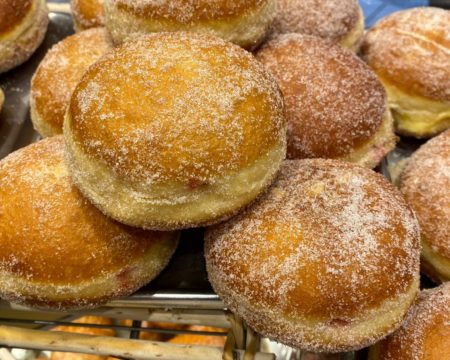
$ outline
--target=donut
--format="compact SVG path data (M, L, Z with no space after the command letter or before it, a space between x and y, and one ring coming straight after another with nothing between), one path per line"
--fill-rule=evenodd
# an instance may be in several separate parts
M433 136L450 127L450 11L431 7L424 7L401 11L390 15L377 23L366 35L361 48L362 57L373 68L386 88L389 104L395 118L397 132L403 135L425 138Z
M282 34L297 33L325 38L330 40L354 51L357 51L364 35L364 16L361 8L357 0L282 0L278 0L278 12L272 27L271 36L275 37Z
M145 0L141 1L125 0L105 0L105 21L115 43L119 44L132 34L142 33L188 31L205 33L217 36L248 49L255 48L265 37L275 17L277 8L277 0L240 0L236 1L222 0L165 0L159 1Z
M158 275L168 262L177 245L178 233L149 232L125 226L106 217L85 199L71 182L65 160L64 138L60 135L43 140L12 153L0 162L0 298L34 308L66 311L94 307L107 302L113 298L129 295Z
M30 104L31 119L35 129L44 137L61 134L65 115L72 93L88 68L113 47L108 34L104 28L96 28L84 31L68 37L53 46L43 59L36 71L31 81Z
M0 111L2 110L5 99L4 93L2 89L0 87Z
M314 158L330 158L353 162L371 168L376 166L387 153L395 147L396 139L394 134L392 117L388 108L384 89L377 77L366 64L352 53L328 40L311 36L292 33L278 36L263 46L256 55L257 59L274 75L284 96L288 129L288 145L287 156L291 159Z
M373 346L369 352L369 360L449 360L450 356L449 352L450 346L450 283L445 283L439 287L429 290L422 291L419 296L400 329L388 338Z
M70 3L71 11L75 30L80 31L85 30L91 28L100 27L104 27L104 17L103 0L71 0Z
M422 253L422 270L430 277L436 281L450 281L450 170L450 129L430 140L419 148L408 161L400 177L400 188L408 203L416 213L421 229Z
M48 21L48 10L45 0L0 0L0 74L20 65L26 61L35 51L43 41L47 29Z
M149 35L125 44L104 57L89 69L73 93L64 124L64 133L68 150L71 173L75 183L86 197L107 215L125 224L152 230L172 230L207 225L226 219L253 200L269 186L279 169L286 153L286 133L282 96L275 81L252 55L239 47L216 37L203 34L175 32Z
M367 168L335 160L319 159L285 160L276 181L269 191L254 204L229 221L209 228L205 234L205 254L208 277L214 289L228 308L239 316L254 330L264 336L286 345L310 351L334 353L359 349L373 343L387 335L397 327L414 300L419 287L420 237L416 219L398 191L380 175Z

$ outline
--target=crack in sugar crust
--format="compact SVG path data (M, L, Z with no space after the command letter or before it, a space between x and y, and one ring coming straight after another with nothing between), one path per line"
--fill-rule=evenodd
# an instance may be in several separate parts
M64 160L64 142L61 135L43 140L11 154L0 162L0 271L37 283L74 286L92 278L107 277L146 257L152 252L162 256L166 248L170 250L172 242L164 233L144 231L126 226L113 221L106 217L85 199L71 182Z
M26 16L30 10L32 6L33 0L0 0L0 37L5 34L9 32L19 25ZM39 0L34 0L37 2Z
M367 33L361 51L365 60L379 75L409 93L416 93L425 97L437 100L450 101L450 11L441 9L427 7L429 8L418 8L397 12L381 20Z
M103 0L71 0L71 11L77 25L81 25L82 28L89 28L104 25L104 19Z
M433 250L437 253L449 259L450 259L450 130L447 131L436 137L430 140L417 151L413 155L408 161L406 167L401 176L401 190L409 204L415 211L419 221L424 238L429 242Z
M206 21L222 19L223 20L236 18L244 16L254 10L265 6L269 0L235 0L231 1L227 0L106 0L110 6L114 5L120 10L131 13L142 18L148 18L170 20L185 24L190 24L200 21Z
M357 25L360 15L358 1L353 0L278 0L278 13L273 25L273 35L289 33L298 33L317 36L338 41L345 37Z
M103 55L113 49L109 36L104 28L97 28L81 32L66 38L52 47L41 62L32 79L31 88L31 102L35 107L38 116L52 127L55 133L62 133L62 127L65 113L69 104L72 93L85 72L85 71Z
M313 320L325 324L337 320L350 323L365 311L376 308L382 303L408 291L418 276L420 251L419 230L417 222L398 191L381 176L365 168L331 160L286 160L280 174L270 191L251 207L229 221L210 228L206 234L205 253L209 277L216 289L232 289L248 301L282 316Z
M254 58L251 54L232 44L211 36L191 33L164 33L142 37L119 48L102 59L89 69L75 91L70 104L68 125L75 141L88 155L111 167L116 174L132 181L138 181L147 185L171 180L199 184L212 184L217 176L227 176L251 164L276 146L285 143L285 125L282 97L275 81Z
M379 344L380 350L379 360L446 360L450 346L450 281L437 288L421 292L415 304L411 309L401 328L391 336Z
M286 34L277 37L268 43L258 52L257 57L275 77L284 95L286 114L288 122L288 158L343 157L364 144L375 134L380 127L386 111L386 96L383 86L369 67L352 53L331 42L315 37L297 34Z

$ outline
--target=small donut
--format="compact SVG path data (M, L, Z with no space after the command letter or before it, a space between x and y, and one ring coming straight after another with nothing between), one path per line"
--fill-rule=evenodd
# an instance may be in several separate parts
M59 310L72 310L94 307L107 302L113 298L127 296L156 277L168 262L177 245L178 233L147 232L120 224L106 217L85 199L71 182L65 160L64 141L62 136L55 136L28 146L9 155L0 162L0 297L6 300L36 308Z
M48 25L48 10L45 0L0 0L0 74L20 65L26 61L35 51L43 41Z
M91 28L100 27L104 27L104 17L103 0L71 0L70 2L72 17L73 17L74 27L76 31L82 31Z
M31 117L34 127L42 136L46 137L61 134L65 114L73 91L87 69L113 47L108 34L104 28L97 28L84 31L68 37L56 44L46 55L35 72L31 82L30 105Z
M450 283L445 283L439 287L429 290L422 291L419 296L400 329L386 339L375 345L369 350L369 360L450 360Z
M216 37L195 33L172 32L149 35L125 44L107 55L89 69L74 91L64 124L64 130L73 180L82 192L107 215L125 224L155 230L173 230L215 223L231 216L254 199L269 186L279 169L286 153L286 133L282 96L275 81L252 55L239 47Z
M450 150L450 129L425 143L408 161L400 177L400 188L409 204L415 212L421 227L422 253L422 270L430 277L436 281L450 281Z
M422 138L431 137L450 127L450 11L431 7L424 7L402 11L392 14L378 22L366 35L361 50L364 60L373 68L386 88L389 104L392 110L396 123L397 132L404 135Z
M357 0L278 0L278 12L273 25L271 36L275 37L280 34L297 33L315 36L328 39L354 51L357 51L364 35L364 16L361 8Z
M393 121L387 105L385 91L377 77L366 64L353 54L330 41L308 35L294 34L283 34L270 41L255 56L275 77L284 96L288 126L288 158L294 159L309 158L330 158L353 162L371 168L376 166L387 153L395 147L396 139L393 128Z
M237 1L221 0L163 0L159 1L145 0L141 1L125 0L105 0L105 11L106 25L115 43L119 44L132 34L141 33L187 31L205 33L217 36L248 49L255 48L265 37L276 15L277 5L277 0L241 0Z
M264 336L287 345L314 352L341 352L359 349L375 342L394 330L403 318L416 296L419 286L419 268L420 248L419 229L416 219L398 191L380 175L366 168L334 160L307 159L285 161L276 182L265 195L253 205L229 221L207 229L205 236L205 254L208 277L214 289L229 309L244 319L250 327Z

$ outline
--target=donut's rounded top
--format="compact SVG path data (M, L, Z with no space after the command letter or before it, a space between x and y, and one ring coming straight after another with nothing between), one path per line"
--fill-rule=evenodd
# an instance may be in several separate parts
M450 345L450 281L437 288L423 291L419 296L400 329L378 345L379 349L377 360L448 360Z
M113 169L115 174L128 180L147 184L171 181L213 183L215 178L232 174L252 164L267 152L285 142L285 126L282 97L275 81L255 59L252 55L237 46L212 36L180 32L149 35L125 44L104 57L89 69L77 87L73 95L66 120L67 128L74 140L85 153Z
M36 71L32 79L31 90L31 95L35 110L39 117L49 125L53 129L55 133L62 133L62 127L65 113L69 104L72 93L85 72L88 68L104 54L113 49L112 43L109 38L108 34L104 28L97 28L84 31L68 37L58 43L49 50Z
M186 24L203 21L220 20L239 18L247 15L253 11L265 5L270 0L235 0L231 1L227 0L163 0L159 1L149 0L141 0L137 1L131 0L106 0L113 4L119 9L139 17L175 21L178 23Z
M431 7L425 7L401 11L390 15L377 23L366 35L362 48L362 55L368 63L382 78L407 92L438 100L450 101L450 11Z
M71 10L75 20L78 25L83 29L100 26L104 26L104 17L103 0L71 0Z
M11 31L17 26L22 23L23 19L25 18L32 8L33 0L0 0L0 37L5 34L9 33Z
M288 158L335 158L345 156L369 140L379 129L386 112L386 96L383 86L368 66L352 53L329 41L311 36L296 34L285 34L275 38L268 43L258 52L257 57L276 78L284 96L288 123Z
M339 41L351 32L356 26L361 16L357 0L278 0L278 13L273 26L273 34L298 33L316 36Z
M99 276L117 272L133 263L134 258L140 260L150 251L162 245L169 237L163 233L145 231L125 226L111 220L105 216L85 199L71 182L64 160L64 141L62 136L56 136L31 145L8 156L0 162L0 271L32 281L56 285L77 284Z
M401 177L401 189L407 201L414 210L418 218L421 228L422 233L427 242L440 254L450 259L450 143L450 130L448 130L438 136L430 140L414 153L412 157L409 159Z
M306 321L317 321L332 324L349 324L366 312L410 290L418 276L420 248L419 231L417 223L412 212L405 203L400 193L380 175L368 169L335 160L308 159L285 161L279 177L268 193L252 206L231 220L213 227L206 232L205 254L209 276L217 281L212 284L219 289L232 289L253 307L259 309L267 309L276 316ZM254 323L264 323L264 319L254 319L259 315L239 314L244 317L253 316Z

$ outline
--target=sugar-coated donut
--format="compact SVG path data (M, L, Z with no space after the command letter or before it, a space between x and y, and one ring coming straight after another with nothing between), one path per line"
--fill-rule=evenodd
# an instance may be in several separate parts
M76 31L80 31L95 27L100 27L104 26L104 15L103 0L71 0L70 3L71 7L71 11L74 23L74 27Z
M0 74L5 72L25 62L34 52L43 41L47 29L48 21L48 11L45 0L0 0Z
M369 360L450 360L450 283L446 283L435 289L422 291L419 296L400 329L386 339L375 345L369 350Z
M229 221L210 228L205 233L205 255L209 280L228 308L243 318L251 328L265 336L287 345L315 352L340 352L358 349L373 343L394 330L402 319L413 301L419 288L419 266L420 248L419 229L416 219L398 191L380 175L367 168L334 160L308 159L285 161L277 180L267 193L253 205Z
M104 28L96 28L84 31L68 37L53 46L43 59L32 78L31 85L30 103L31 119L36 130L43 136L51 136L62 133L62 128L66 111L73 91L87 69L103 55L114 48L107 32Z
M70 310L93 307L115 298L128 295L154 278L168 262L177 245L178 237L176 233L149 232L125 226L106 217L87 201L72 184L65 161L64 141L61 135L40 141L11 154L0 162L0 297L9 301L33 307L60 310Z
M364 34L364 16L361 8L357 0L278 0L278 12L272 28L271 36L290 33L298 33L315 36L331 40L341 45L354 51L358 49Z
M422 250L422 269L425 273L436 281L450 281L450 129L425 143L408 161L400 177L400 187L407 201L417 215L421 228Z
M369 67L351 52L327 40L312 36L297 34L284 34L273 39L262 47L256 56L275 77L284 95L288 128L288 158L333 158L352 162L369 167L375 167L387 153L395 147L396 139L394 134L392 117L388 108L384 89L377 77Z
M183 31L189 31L212 34L237 44L248 49L256 47L265 37L275 17L277 9L277 0L271 0L163 0L159 1L145 0L138 1L128 0L105 0L105 13L106 25L110 32L115 43L119 44L132 34L143 33Z
M450 11L431 7L426 7L406 10L392 14L378 22L367 34L361 49L363 58L375 71L379 76L387 91L389 103L396 121L397 131L401 134L418 137L430 137L450 127Z
M71 172L75 182L84 194L105 213L115 219L126 224L155 230L170 230L210 224L229 217L253 200L272 182L286 154L286 133L282 97L275 81L252 55L239 47L216 37L195 33L172 32L149 35L125 44L104 57L90 68L74 91L64 125L64 132L69 151Z

